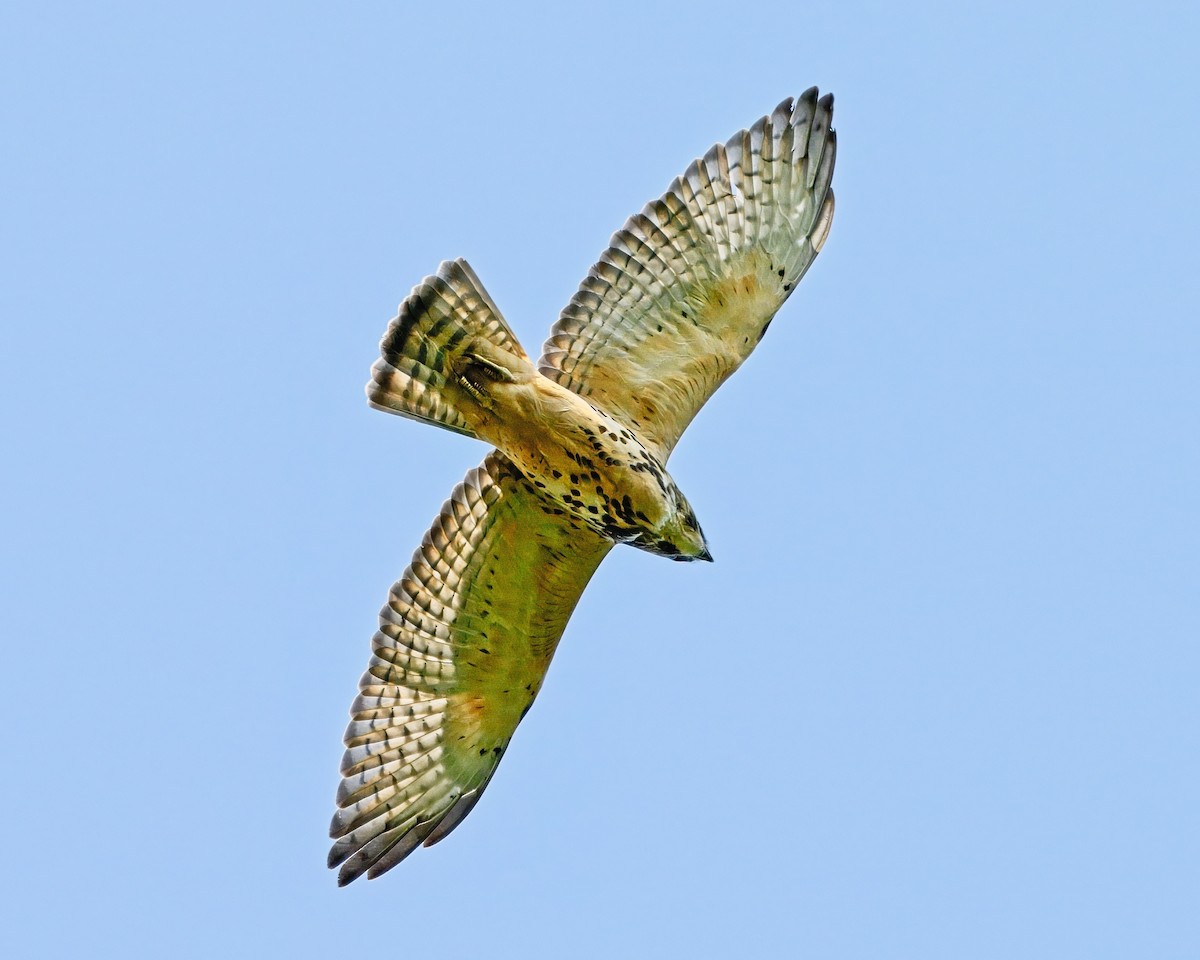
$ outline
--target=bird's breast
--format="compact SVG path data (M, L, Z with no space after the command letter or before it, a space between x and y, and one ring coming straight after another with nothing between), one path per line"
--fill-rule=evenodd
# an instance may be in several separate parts
M673 487L665 470L632 430L588 404L586 400L541 376L533 384L517 384L497 407L488 438L519 467L543 499L545 512L575 519L615 542L631 540L639 533L655 531L673 510L668 491Z

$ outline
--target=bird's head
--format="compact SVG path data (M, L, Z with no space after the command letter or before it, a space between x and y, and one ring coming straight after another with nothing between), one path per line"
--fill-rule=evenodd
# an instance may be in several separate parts
M651 551L678 561L713 560L705 537L693 510L681 491L676 487L671 491L674 502L674 508L656 530L653 543L647 546Z

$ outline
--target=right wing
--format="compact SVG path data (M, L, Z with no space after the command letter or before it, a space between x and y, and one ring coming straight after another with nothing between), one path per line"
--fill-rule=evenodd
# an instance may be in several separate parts
M613 545L543 500L504 455L494 451L457 486L382 609L369 668L362 678L346 734L329 866L341 866L338 884L345 885L365 872L372 879L394 866L420 844L431 845L446 836L472 808L489 781L515 729L537 693L563 630L586 584Z

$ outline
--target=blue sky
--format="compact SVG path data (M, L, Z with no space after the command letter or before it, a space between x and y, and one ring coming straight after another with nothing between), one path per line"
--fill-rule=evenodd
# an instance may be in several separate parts
M3 580L8 626L0 704L9 841L0 947L9 956L429 956L1194 957L1200 954L1200 583L1200 334L1197 327L1197 16L1187 5L693 4L594 7L359 4L9 5L0 16L3 155L0 386L6 447ZM582 599L540 696L482 802L452 837L376 881L339 890L323 864L345 718L384 596L452 486L486 452L480 444L367 409L361 390L395 304L444 258L467 256L525 345L534 350L611 233L703 151L813 83L836 94L838 212L828 245L753 357L695 421L670 463L709 536L716 564L682 565L616 550Z

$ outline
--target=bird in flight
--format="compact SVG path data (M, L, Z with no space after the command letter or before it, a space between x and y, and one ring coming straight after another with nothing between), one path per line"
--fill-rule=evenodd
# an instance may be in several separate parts
M704 535L689 503L665 468L670 452L702 405L750 354L825 242L833 217L836 137L831 125L833 98L812 88L708 152L617 232L556 322L535 367L471 268L463 259L445 262L411 292L386 330L367 390L370 406L481 439L496 448L455 488L387 599L347 729L328 866L339 867L339 884L383 874L422 844L433 845L456 827L478 801L538 691L569 617L596 567L616 544L627 544L676 560L711 560Z

